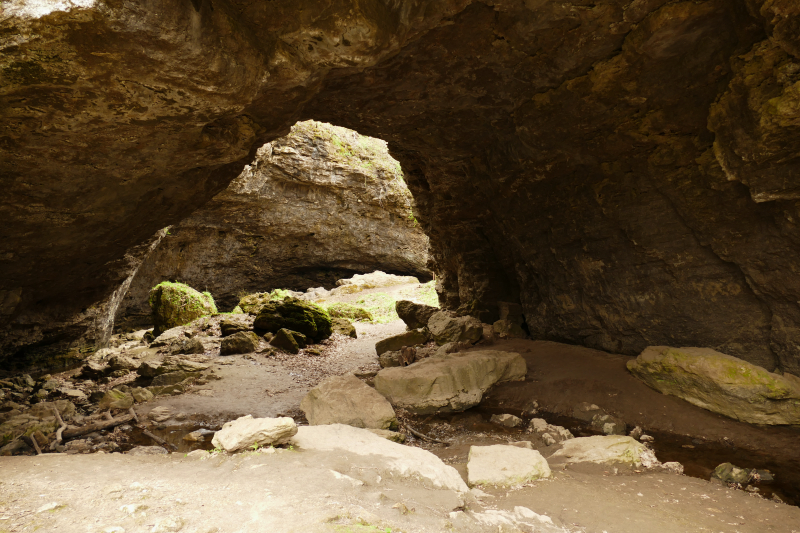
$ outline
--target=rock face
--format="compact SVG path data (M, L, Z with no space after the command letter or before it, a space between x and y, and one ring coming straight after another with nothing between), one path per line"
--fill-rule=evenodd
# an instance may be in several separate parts
M483 334L483 326L479 320L471 316L454 317L449 313L445 311L440 311L433 314L428 321L428 328L439 346L454 342L462 342L472 344L480 340Z
M800 425L800 379L790 374L778 375L740 359L705 348L672 348L660 346L647 348L634 360L628 362L628 370L651 387L663 393L679 397L697 406L741 421L759 424L791 424Z
M497 382L523 380L526 374L526 365L524 359L516 353L493 351L478 351L460 354L453 354L429 358L410 366L385 368L375 376L375 389L389 400L394 407L401 407L413 412L422 414L440 412L460 411L478 404L486 390Z
M653 345L706 346L773 370L800 371L800 282L795 265L800 264L797 112L800 51L800 17L796 0L621 1L599 0L587 6L548 0L502 2L393 2L362 5L332 0L321 17L306 16L315 6L305 3L157 0L144 12L136 3L35 3L13 0L4 4L0 42L3 51L0 116L5 125L0 143L3 227L0 242L0 306L3 358L25 359L24 347L77 337L82 312L107 299L129 275L125 255L163 228L180 221L222 191L255 158L257 147L284 135L299 117L333 122L388 141L416 201L412 214L429 236L442 302L449 310L467 304L487 310L486 324L499 318L496 301L521 303L530 335L634 355ZM308 179L293 173L274 201L302 217L327 220ZM291 239L303 251L303 236L328 230L324 223ZM264 248L255 236L248 250ZM248 273L268 268L259 260ZM295 262L289 252L278 259Z
M398 426L393 408L384 397L350 373L349 375L329 377L310 391L303 399L300 406L311 425L343 424L355 427L373 429L394 429Z
M208 293L201 293L186 285L181 283L161 282L151 289L148 300L152 313L154 328L153 335L158 336L170 329L188 324L198 318L218 312L212 296Z
M213 435L212 444L230 453L243 450L256 444L260 446L266 446L286 443L299 431L293 420L289 417L271 418L253 418L250 414L224 424L222 428Z
M551 473L548 463L539 452L535 450L506 445L493 445L489 446L471 446L467 464L468 482L470 486L485 485L492 485L504 487L514 487L538 479L550 477Z
M374 434L367 430L340 424L322 426L301 426L290 442L302 449L309 450L349 452L360 455L375 455L381 458L374 463L380 471L392 476L416 479L429 486L465 492L469 489L453 467L446 465L436 456L425 450L396 443Z
M431 278L427 266L428 239L412 215L413 199L403 179L399 164L390 157L384 141L365 137L347 129L310 121L295 125L290 134L260 148L255 159L229 187L185 220L171 228L169 234L145 261L133 281L118 314L121 324L133 326L145 319L141 304L148 288L165 279L179 279L191 285L208 288L225 310L232 309L241 291L259 291L279 287L302 291L322 285L330 289L338 279L349 277L352 273L381 270Z

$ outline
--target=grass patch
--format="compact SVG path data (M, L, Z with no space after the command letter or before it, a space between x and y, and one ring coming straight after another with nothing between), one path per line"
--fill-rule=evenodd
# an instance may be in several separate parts
M342 318L358 321L373 322L373 317L371 313L362 307L342 302L334 302L332 303L326 303L321 305L328 313L331 317Z
M373 318L372 323L388 323L399 319L395 307L396 298L389 294L381 292L368 294L363 296L355 302L362 307L372 315Z

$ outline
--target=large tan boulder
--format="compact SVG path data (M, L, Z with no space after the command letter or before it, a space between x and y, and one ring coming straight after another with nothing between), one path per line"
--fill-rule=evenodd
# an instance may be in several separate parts
M489 446L471 446L467 464L468 482L469 486L490 485L506 487L515 487L538 479L550 477L551 473L548 463L538 451L509 445L493 445Z
M310 391L303 399L300 406L311 425L343 424L361 428L384 429L393 429L397 427L397 422L394 410L389 402L380 394L353 375L346 375L329 377Z
M286 443L297 433L298 429L293 419L288 417L272 418L253 418L251 414L226 423L220 430L216 432L211 443L216 447L221 448L228 452L236 452L246 449L255 445L266 446Z
M562 447L549 458L551 464L562 462L569 464L574 463L614 464L625 466L638 467L642 465L643 456L646 452L645 446L631 437L625 436L611 435L613 436L594 436L569 439L562 442Z
M472 352L450 354L425 359L410 366L386 368L380 371L375 378L375 389L389 400L393 406L404 408L412 412L423 414L427 413L461 411L478 404L487 389L498 382L523 380L527 372L525 360L518 353L495 351L476 351Z
M627 365L631 373L659 392L679 397L699 407L748 423L780 425L800 425L800 379L790 374L778 375L740 359L706 348L676 348L657 346L647 348L634 360L629 361Z
M455 317L446 311L440 311L433 314L428 321L428 328L438 345L442 345L453 342L461 342L473 344L480 340L483 334L483 326L479 319L469 316Z

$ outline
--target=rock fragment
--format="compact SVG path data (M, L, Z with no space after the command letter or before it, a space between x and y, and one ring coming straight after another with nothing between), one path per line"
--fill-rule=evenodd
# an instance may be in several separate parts
M389 402L380 394L353 375L349 374L341 376L331 376L310 391L303 399L300 406L311 425L322 425L339 423L361 428L384 429L393 429L397 427L397 422L394 410Z
M398 300L395 305L396 312L410 330L415 330L421 328L426 327L429 320L432 315L440 310L439 308L413 302L406 300Z
M483 326L480 320L470 316L454 317L449 312L443 311L438 311L432 315L428 322L428 328L437 344L442 345L452 342L461 342L473 344L481 339L483 332Z
M375 348L378 355L379 356L388 351L398 351L405 347L418 345L427 342L429 338L428 333L424 330L421 329L408 331L383 339L376 344Z
M222 339L220 346L220 355L226 355L243 354L255 352L258 346L259 338L257 334L251 331L240 331Z
M547 462L538 451L521 447L506 445L493 445L489 446L471 446L467 466L468 482L471 487L482 485L492 485L506 487L514 487L538 479L550 477L551 471Z
M265 446L283 444L287 442L297 433L298 429L293 419L288 417L272 418L253 418L251 414L226 423L221 430L217 431L212 440L212 444L230 453L243 450L254 445Z
M642 455L646 450L645 446L628 436L593 436L569 439L561 443L561 448L550 457L551 464L556 461L563 462L568 464L577 463L613 464L626 465L632 467L639 467L642 463Z

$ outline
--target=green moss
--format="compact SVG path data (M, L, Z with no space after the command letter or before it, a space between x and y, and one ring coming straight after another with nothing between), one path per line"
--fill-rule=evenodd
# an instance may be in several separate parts
M374 323L387 323L399 319L395 308L396 298L389 294L380 292L364 295L355 302L372 315Z
M315 304L287 297L284 301L272 301L265 304L259 312L254 322L254 328L264 331L276 333L282 328L301 333L318 343L332 335L332 326L330 317L324 309Z
M151 289L148 300L153 313L154 327L154 335L158 336L168 329L187 324L200 317L217 313L217 308L211 294L207 292L201 293L185 284L172 282L162 282Z
M373 316L365 308L342 302L336 302L321 305L323 306L331 317L338 318L344 318L352 320L372 322Z

